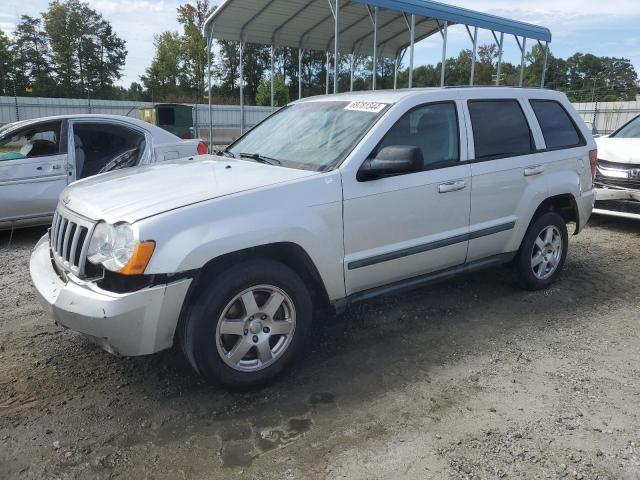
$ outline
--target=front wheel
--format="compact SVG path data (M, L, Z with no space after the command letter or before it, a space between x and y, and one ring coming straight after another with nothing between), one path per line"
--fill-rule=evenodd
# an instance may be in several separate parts
M528 231L521 246L516 263L520 277L525 287L531 290L538 290L546 288L555 282L559 275L565 262L568 248L568 234L565 220L558 214L554 212L548 212L535 219Z
M285 265L266 259L257 259L243 262L227 269L201 288L184 322L180 337L182 349L195 370L208 380L216 380L230 387L248 388L267 382L283 370L303 346L310 329L312 317L312 302L305 284L295 272Z

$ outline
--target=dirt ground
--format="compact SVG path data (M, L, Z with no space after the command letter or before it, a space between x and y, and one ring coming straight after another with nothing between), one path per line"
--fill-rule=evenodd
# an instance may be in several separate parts
M572 239L568 262L560 282L548 291L532 293L519 290L509 269L499 268L392 298L365 303L340 317L321 318L307 353L290 372L269 387L250 393L234 393L204 383L193 373L177 350L143 358L115 359L78 335L55 326L38 303L28 275L29 252L43 229L15 232L10 246L7 232L0 235L0 479L325 479L474 479L511 478L640 479L640 222L596 217L584 233Z

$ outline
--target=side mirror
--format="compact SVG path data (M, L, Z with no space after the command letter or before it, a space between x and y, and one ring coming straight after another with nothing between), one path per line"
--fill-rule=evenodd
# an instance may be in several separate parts
M419 172L423 170L424 166L424 161L421 149L414 146L396 145L382 148L374 158L369 158L364 162L357 175L357 180L364 181L390 176Z

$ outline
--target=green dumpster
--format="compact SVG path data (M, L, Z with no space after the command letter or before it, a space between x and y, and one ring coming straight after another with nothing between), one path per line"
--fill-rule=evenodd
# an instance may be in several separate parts
M144 121L150 123L168 131L184 139L190 139L195 138L195 131L193 123L193 110L191 106L179 104L156 104L152 106L139 109L139 118Z

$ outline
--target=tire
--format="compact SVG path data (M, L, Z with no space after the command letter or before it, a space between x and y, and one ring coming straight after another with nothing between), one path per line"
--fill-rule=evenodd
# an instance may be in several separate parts
M200 375L209 381L217 381L228 387L240 389L248 389L268 382L280 373L302 349L309 334L312 322L312 303L310 294L304 282L294 271L285 265L269 259L253 259L231 266L200 286L182 323L179 333L180 345L190 364Z
M568 234L565 220L558 214L554 212L547 212L534 219L527 232L517 256L516 265L520 279L525 288L534 291L547 288L555 282L560 274L564 265L568 249Z

